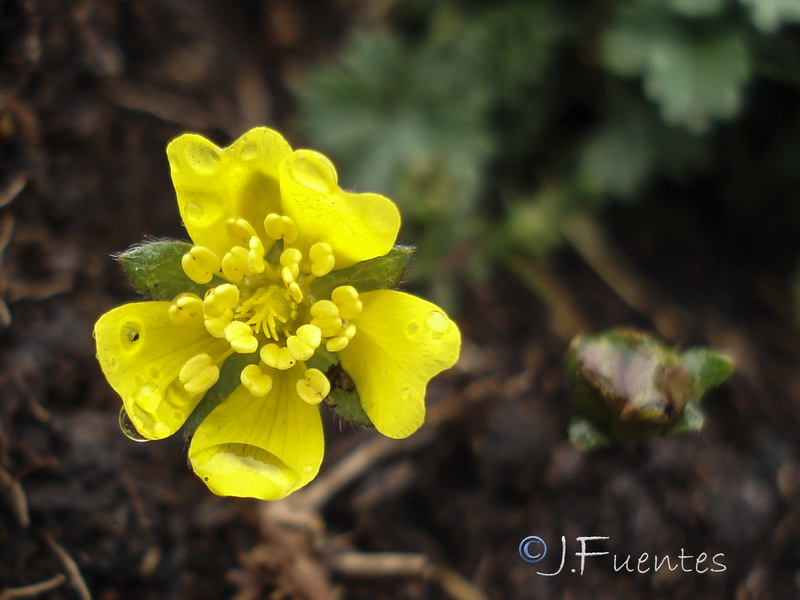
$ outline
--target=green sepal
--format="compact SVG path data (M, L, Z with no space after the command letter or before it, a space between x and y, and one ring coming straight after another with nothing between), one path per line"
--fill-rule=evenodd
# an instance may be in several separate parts
M345 285L352 285L360 292L394 288L400 281L415 249L414 247L396 245L386 255L358 263L344 269L332 271L331 273L312 282L310 288L312 294L315 298L328 299L334 288Z
M154 300L170 301L179 293L190 292L202 297L206 290L225 282L215 276L209 284L197 284L186 276L181 265L181 259L192 247L191 243L178 240L159 240L138 245L116 256L116 258L128 277L133 287L146 296Z
M698 432L703 427L704 417L699 403L706 390L722 383L733 373L734 365L730 359L709 349L697 348L682 352L663 344L647 333L626 329L615 329L591 336L577 336L572 342L566 358L567 373L575 395L574 415L569 427L569 438L580 449L600 448L612 444L654 436L671 436Z
M190 438L197 428L210 412L230 396L233 391L241 384L240 376L243 369L250 364L257 364L260 359L259 352L248 354L234 354L225 360L220 369L220 375L218 380L205 394L188 418L184 426L185 436Z
M354 424L366 427L375 427L364 410L354 382L341 366L336 355L323 349L318 349L313 357L305 363L308 368L315 368L325 373L331 385L331 390L325 400L327 406L342 418Z

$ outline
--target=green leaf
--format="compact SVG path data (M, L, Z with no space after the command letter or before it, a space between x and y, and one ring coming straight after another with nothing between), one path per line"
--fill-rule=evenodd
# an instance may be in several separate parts
M361 292L393 288L398 284L415 249L411 247L398 245L393 247L386 255L358 263L350 267L333 272L312 282L310 288L312 295L316 298L327 299L335 288L344 285L351 285Z
M220 369L220 376L217 382L208 390L194 410L189 416L184 427L187 437L191 436L200 424L208 415L215 408L225 400L241 383L240 375L242 370L249 364L257 364L260 359L259 352L248 354L234 354L225 360Z
M190 292L202 297L208 288L225 282L216 278L208 284L198 284L187 277L181 266L181 257L192 248L192 243L176 240L162 240L140 244L117 256L118 261L129 278L133 287L146 296L155 300L171 300L180 293Z
M775 33L783 23L796 23L800 22L800 2L797 0L739 0L742 4L750 8L752 22L759 30L765 33Z
M751 76L751 62L744 32L734 29L726 29L715 23L700 27L692 27L656 6L640 6L633 9L621 9L611 27L606 31L603 41L603 61L609 69L623 76L641 75L646 95L660 106L664 120L668 123L683 125L695 133L704 133L710 126L711 122L718 119L729 120L737 115L742 105L744 88Z

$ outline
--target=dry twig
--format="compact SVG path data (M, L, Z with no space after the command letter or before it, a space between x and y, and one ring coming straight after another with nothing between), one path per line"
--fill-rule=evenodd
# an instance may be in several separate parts
M57 543L49 532L45 532L44 537L46 543L57 557L66 571L71 586L77 593L81 600L92 600L91 594L81 574L77 564L66 551L66 550Z
M24 528L30 524L30 520L26 497L21 484L4 469L0 466L0 493L7 492L16 517L18 521Z
M0 600L11 600L23 598L31 598L52 590L58 587L64 583L67 578L62 574L57 574L49 579L35 584L13 588L8 588L0 593Z

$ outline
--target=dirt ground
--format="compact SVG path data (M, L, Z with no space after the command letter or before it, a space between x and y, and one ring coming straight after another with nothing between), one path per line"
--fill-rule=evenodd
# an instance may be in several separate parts
M592 453L578 452L565 439L571 404L561 361L568 342L545 304L502 270L465 296L458 319L465 339L461 362L429 386L429 423L409 440L392 441L328 418L327 457L319 480L287 501L269 504L213 496L188 469L181 438L137 445L118 431L119 400L102 378L95 357L91 329L100 313L135 297L111 256L146 237L183 237L163 150L167 140L185 131L199 131L223 144L257 123L275 126L296 144L304 142L291 128L288 83L304 64L332 53L358 3L219 2L180 0L0 0L0 334L0 598L233 600L280 599L690 599L695 598L784 599L800 597L800 341L792 324L789 276L798 243L780 238L781 253L720 224L710 229L688 200L625 209L625 219L658 219L677 211L685 217L686 243L677 247L667 238L640 238L619 225L608 228L662 298L650 311L634 311L575 254L566 250L551 263L576 311L593 330L627 323L661 331L682 345L707 344L730 353L738 363L737 375L706 398L707 426L697 437L646 440ZM529 536L541 537L550 550L539 564L522 561L518 545Z

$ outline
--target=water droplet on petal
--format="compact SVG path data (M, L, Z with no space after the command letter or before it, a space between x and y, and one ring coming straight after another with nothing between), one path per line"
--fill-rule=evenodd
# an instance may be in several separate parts
M202 205L196 202L188 202L184 207L185 218L190 221L196 221L202 218L204 211L204 209Z
M426 320L427 326L431 329L433 339L439 339L450 329L450 323L446 316L441 311L431 311Z
M419 322L413 321L407 324L405 328L405 332L407 337L412 338L416 338L419 331Z
M294 159L290 164L290 171L295 180L302 185L312 190L325 194L333 193L338 188L336 171L329 159L322 154L309 150L299 150L294 153ZM326 198L320 198L319 201L326 201Z
M412 394L412 390L409 388L403 388L400 393L400 397L401 401L405 401L404 402L409 400Z
M120 410L119 417L119 423L121 431L130 439L137 442L146 442L151 441L138 432L132 422L123 405Z

